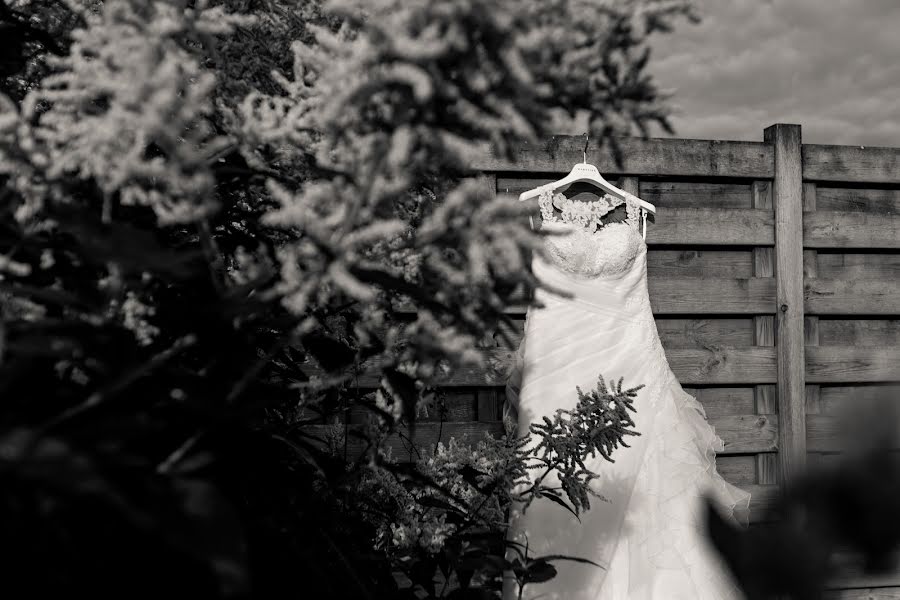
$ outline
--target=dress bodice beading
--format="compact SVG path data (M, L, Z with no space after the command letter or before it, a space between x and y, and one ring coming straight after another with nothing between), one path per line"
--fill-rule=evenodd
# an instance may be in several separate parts
M547 231L559 231L558 235L547 236L544 241L548 254L557 267L574 275L590 279L618 275L629 270L640 251L643 241L639 233L627 222L614 223L608 224L598 231L591 231L565 223L545 222L540 229Z
M629 270L645 243L639 231L638 224L640 206L629 199L620 199L608 195L594 201L586 202L568 199L560 193L554 194L550 188L545 188L538 197L542 218L541 230L555 233L545 237L545 247L551 260L559 269L582 278L597 278L621 274ZM622 203L626 203L626 220L603 225L602 217ZM559 216L553 209L561 209Z
M639 229L639 205L630 201L601 199L595 202L572 201L547 189L539 197L542 219L541 230L548 233L544 238L545 255L536 255L532 265L534 274L550 288L537 290L537 300L548 306L574 302L586 310L622 321L652 321L646 278L646 245ZM626 220L607 224L600 222L601 216L626 201ZM563 212L560 216L554 210L554 206ZM550 290L563 290L562 296ZM593 231L596 224L603 226Z

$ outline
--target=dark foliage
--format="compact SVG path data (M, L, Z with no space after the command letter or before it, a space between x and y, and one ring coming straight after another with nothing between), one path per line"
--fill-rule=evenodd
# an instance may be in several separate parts
M707 502L707 522L711 539L735 575L750 600L762 600L785 596L798 600L820 600L828 582L846 566L848 557L860 571L870 575L895 570L900 558L900 516L896 513L900 502L900 453L894 450L900 435L900 408L895 398L889 398L870 411L857 412L851 417L856 424L844 456L835 464L809 472L792 485L762 518L766 524L744 531L736 530L721 517L711 503Z

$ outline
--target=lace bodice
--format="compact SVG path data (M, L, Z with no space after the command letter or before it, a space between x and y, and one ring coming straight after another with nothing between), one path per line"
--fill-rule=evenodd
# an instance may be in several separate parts
M563 232L559 235L547 236L544 241L549 254L556 266L565 271L584 277L593 278L614 275L628 270L644 244L640 229L640 205L628 198L624 200L608 195L597 200L588 202L572 200L559 193L554 194L552 188L547 187L538 195L542 219L541 230ZM626 204L626 217L625 221L603 224L602 218L622 203ZM554 208L561 210L558 215Z

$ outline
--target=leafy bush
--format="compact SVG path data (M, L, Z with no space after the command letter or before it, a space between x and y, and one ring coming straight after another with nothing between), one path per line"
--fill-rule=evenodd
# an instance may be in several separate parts
M266 1L7 0L0 15L5 36L4 96L0 96L0 175L5 179L0 226L2 404L0 410L0 509L8 590L156 596L174 591L232 598L294 590L330 597L406 597L414 591L393 578L401 570L429 594L431 574L455 561L456 583L497 590L496 534L503 529L501 514L525 460L513 435L466 450L453 442L417 466L392 462L379 443L402 424L411 427L448 371L483 360L477 346L485 331L505 319L504 305L539 285L527 268L539 238L522 223L523 208L488 189L467 164L472 151L510 154L516 143L548 134L560 116L586 113L595 139L667 122L658 92L645 74L647 36L691 12L688 2L653 0L591 3L538 0L319 2ZM598 443L609 452L629 423L622 407L620 424L560 453L572 422L588 414L563 415L534 434L550 441L544 460L569 470L571 486L553 499L577 511L587 506L581 457ZM353 408L371 412L366 450L354 458L330 451L319 427ZM416 538L417 559L410 561L410 525L393 512L401 487L416 514L433 524ZM621 388L582 397L583 403L627 400ZM388 508L375 520L366 513L376 499Z

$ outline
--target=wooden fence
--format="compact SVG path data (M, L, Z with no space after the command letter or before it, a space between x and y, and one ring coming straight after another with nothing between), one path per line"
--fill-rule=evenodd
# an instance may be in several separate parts
M754 519L782 485L788 486L807 462L827 460L840 450L835 437L840 409L873 393L876 387L897 381L900 352L900 149L802 144L800 125L778 124L765 129L763 142L625 138L618 141L624 162L618 166L608 150L589 150L587 159L609 179L657 206L657 215L648 224L648 274L651 303L670 365L686 390L700 400L726 446L717 467L726 479L751 492ZM447 412L441 417L433 414L420 423L416 441L426 451L439 438L474 438L500 430L504 379L514 348L487 347L488 368L457 373L447 384ZM582 158L584 138L563 136L516 149L511 162L486 152L474 160L495 191L517 193L558 178ZM900 574L869 579L847 570L835 580L833 598L900 598ZM522 323L522 308L510 309ZM396 452L406 450L398 439Z

